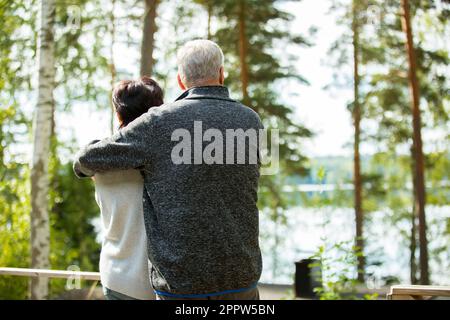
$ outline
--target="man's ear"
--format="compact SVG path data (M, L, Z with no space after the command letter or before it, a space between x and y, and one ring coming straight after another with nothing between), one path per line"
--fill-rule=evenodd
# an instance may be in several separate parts
M224 85L224 68L222 65L219 70L219 81L220 85Z
M186 87L182 81L180 76L181 75L177 74L177 81L179 86L181 90L185 91L186 89Z

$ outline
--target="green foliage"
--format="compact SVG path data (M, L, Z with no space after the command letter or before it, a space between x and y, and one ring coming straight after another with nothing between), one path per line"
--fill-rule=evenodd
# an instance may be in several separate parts
M363 44L363 61L371 71L367 76L368 92L365 100L366 110L365 114L368 118L376 120L378 127L377 132L373 132L371 138L387 147L391 151L396 152L405 146L410 147L412 134L411 115L411 100L408 83L407 57L405 51L405 36L402 31L398 9L400 5L398 0L386 2L383 7L380 1L373 1L381 10L379 18L373 21L377 24L372 26L375 32L365 38ZM449 62L448 52L425 38L415 42L416 55L421 97L421 107L424 121L422 126L432 128L449 122L448 112L445 107L449 102L449 84L446 69ZM422 32L429 33L431 27L421 28L423 21L431 19L434 25L442 25L439 21L440 11L435 8L432 2L415 1L411 2L414 22L417 27L416 33L420 39ZM445 32L437 32L433 30L434 36L445 40ZM375 52L373 47L382 49Z
M0 175L2 178L0 184L0 266L21 267L29 267L30 259L29 247L30 235L29 231L30 225L29 213L30 211L30 204L28 195L30 191L27 181L29 174L28 166L26 164L10 163L0 167ZM27 290L28 282L28 278L8 277L0 277L0 297L3 299L25 299L28 295Z
M30 262L29 245L30 237L29 233L30 223L29 215L30 209L28 180L29 176L29 170L20 153L11 152L10 146L23 139L29 124L22 110L18 108L17 89L26 87L29 79L26 74L19 71L26 57L19 57L12 55L11 51L20 50L26 56L25 48L31 43L28 39L19 39L19 30L29 27L29 14L12 14L17 11L29 8L30 1L17 2L5 1L0 4L0 18L2 25L0 32L0 72L1 76L0 83L0 266L28 267ZM28 279L13 277L0 277L0 297L6 299L23 299L27 298Z
M51 183L50 204L51 212L50 216L51 236L51 265L53 269L64 270L71 266L77 266L80 270L87 271L98 271L98 267L100 251L100 244L96 241L97 233L92 223L95 218L99 216L99 210L94 197L94 186L92 180L79 180L73 175L72 163L61 163L57 157L53 156L50 163ZM55 296L65 290L66 280L52 280L50 284L50 295ZM54 155L62 151L63 146L57 146Z
M18 92L22 89L30 89L32 72L34 64L35 50L36 46L35 39L36 34L34 30L36 15L36 8L34 0L23 0L19 1L2 1L0 4L0 19L2 22L2 27L0 30L0 74L2 75L0 81L0 97L6 98L6 93L14 98L18 96Z
M313 289L315 293L319 296L320 300L361 300L359 299L370 300L377 299L378 294L368 294L361 297L357 295L357 285L359 284L355 277L357 266L357 257L363 253L349 241L344 241L329 245L324 245L320 246L315 254L311 258L317 261L310 264L310 269L320 268L320 273L313 276L322 279L322 286Z
M60 110L69 111L74 104L82 102L94 103L97 108L104 109L109 108L110 82L110 67L111 59L109 55L111 43L110 34L110 24L109 17L104 15L99 20L99 13L105 14L105 2L100 0L82 0L75 3L67 2L58 2L56 20L56 72L57 93L63 94L56 94L57 106Z
M0 82L0 255L0 266L15 267L30 267L30 228L29 169L27 160L30 154L23 149L31 150L28 139L31 126L31 113L22 102L31 95L31 81L34 69L36 50L36 26L37 2L32 0L5 1L0 4L0 18L2 25L0 32L0 71L2 75ZM59 159L52 157L51 162L52 182L50 198L51 219L51 266L56 269L65 269L70 265L74 264L85 270L97 270L99 255L99 245L96 241L96 233L91 223L92 218L98 214L98 209L94 199L92 184L88 181L76 181L69 163L60 163ZM61 22L57 31L59 38L57 42L57 61L61 68L57 64L58 76L58 85L65 93L58 106L77 100L90 100L101 97L96 77L105 76L98 72L105 68L104 57L100 54L99 47L79 39L84 29L75 29L74 33L60 31L64 28L69 3L61 3L58 7L57 22ZM28 295L28 279L20 277L0 277L0 297L10 299L25 299ZM51 296L62 292L65 281L59 280L51 280ZM87 23L88 17L83 16L82 23ZM84 86L79 86L80 80L84 82ZM76 5L85 5L87 1ZM84 10L85 15L91 12ZM68 147L60 147L59 151Z
M28 267L30 261L29 246L30 236L29 232L30 226L30 202L28 197L30 190L28 182L29 180L29 169L27 164L15 159L16 155L11 153L8 147L16 141L20 136L18 133L14 134L12 129L25 124L21 115L15 108L11 106L6 108L0 107L0 266ZM24 278L10 277L0 277L0 297L8 299L25 299L27 296L28 279Z
M430 186L428 190L427 197L427 202L431 205L450 205L450 187L449 183L450 179L450 150L443 151L435 152L428 154L426 168L427 166L427 179Z
M98 267L100 245L96 240L96 232L91 221L98 216L99 211L94 198L94 190L92 182L88 180L79 181L73 174L71 163L62 164L56 157L52 157L50 166L52 186L50 195L51 255L50 260L53 269L65 270L72 265L76 265L82 270L97 271ZM29 268L30 264L30 202L29 167L27 163L22 163L14 160L17 155L11 154L9 149L1 148L2 152L7 152L9 160L0 164L0 266ZM28 277L1 277L0 278L0 298L5 299L24 299L28 297ZM0 112L0 129L16 127L20 122L12 108ZM65 280L50 280L50 296L56 296L64 290ZM2 142L11 147L15 141L11 140L12 136L3 134Z

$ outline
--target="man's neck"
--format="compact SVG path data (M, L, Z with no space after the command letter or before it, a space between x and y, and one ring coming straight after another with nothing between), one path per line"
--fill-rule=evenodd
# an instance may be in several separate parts
M194 87L212 86L223 86L223 84L222 84L216 80L212 80L210 81L204 81L197 83L194 84L186 88L186 90L188 90Z

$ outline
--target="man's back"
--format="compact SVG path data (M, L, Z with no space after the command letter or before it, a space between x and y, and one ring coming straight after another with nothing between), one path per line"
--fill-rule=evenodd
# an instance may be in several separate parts
M144 211L149 242L149 257L157 267L153 269L151 276L154 288L161 294L204 294L243 289L255 285L260 276L262 266L258 238L258 210L256 205L259 170L259 164L226 164L226 155L230 152L239 153L236 149L226 148L226 136L237 129L258 131L262 126L257 114L250 109L229 99L227 89L223 87L199 87L190 89L182 98L173 103L162 107L152 137L157 136L158 150L152 153L154 158L145 168ZM220 152L220 147L209 154L205 148L219 136L207 139L210 128L221 133L223 140L217 142L223 146L223 164L206 164L209 155L216 156L214 152ZM189 152L189 141L192 153L187 157L183 152ZM184 163L180 163L177 157L181 157ZM178 147L187 146L182 150Z

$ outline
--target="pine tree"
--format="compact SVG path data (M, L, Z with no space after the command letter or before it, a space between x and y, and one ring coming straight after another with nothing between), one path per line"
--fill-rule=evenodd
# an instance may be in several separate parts
M275 56L270 52L275 46L288 45L308 46L309 42L301 36L293 34L287 26L294 16L277 8L276 1L267 0L261 1L246 0L234 1L216 1L214 8L215 16L218 21L218 29L212 37L222 48L226 57L228 77L225 83L235 92L240 92L241 101L259 113L268 129L276 122L282 138L280 142L280 157L286 173L305 174L306 159L301 153L301 139L311 137L311 132L303 126L296 123L292 120L292 107L280 102L279 92L274 87L280 80L295 79L304 84L308 83L294 68L291 63L294 57L285 56L289 61L283 64L280 57ZM270 24L277 22L277 28L271 28Z
M422 126L421 122L420 99L419 86L417 76L416 58L413 40L413 33L411 25L411 20L409 4L409 0L402 0L402 24L406 37L406 49L408 57L409 69L409 84L411 92L412 100L413 134L413 145L414 167L414 183L415 201L414 206L419 222L419 238L420 260L420 282L425 285L429 283L427 236L426 233L425 200L426 202L425 191L424 160L422 142L422 136L421 132Z
M400 150L406 146L410 150L411 158L410 164L413 187L411 207L412 211L410 216L411 226L410 246L411 252L410 264L411 268L411 282L416 283L416 264L415 260L416 240L416 219L422 215L418 228L423 235L419 238L420 258L421 283L428 283L427 250L426 228L424 215L425 203L425 190L424 186L417 188L421 183L417 177L417 157L416 144L417 138L411 139L414 135L414 127L419 128L425 125L432 127L444 124L449 120L445 110L447 78L442 72L442 67L448 64L448 53L440 49L425 49L426 45L418 44L415 48L410 47L414 52L404 51L407 44L407 39L400 19L402 2L393 0L386 3L377 0L377 6L382 9L376 23L374 36L367 38L365 45L367 49L364 58L364 63L373 67L374 72L370 74L368 85L371 89L366 98L367 112L367 117L378 122L378 130L373 134L373 138L388 152L395 154L402 154ZM410 97L411 69L407 68L411 53L417 57L415 69L417 90L422 92L421 102L427 106L423 111L434 121L419 126L411 121L411 101ZM418 13L437 12L434 3L418 1L411 8L411 18ZM424 207L422 211L418 205L420 201ZM419 188L423 191L419 197ZM436 22L440 24L440 16ZM425 158L422 165L426 165Z
M363 225L364 227L363 184L365 177L361 171L361 162L360 149L362 137L361 122L364 111L364 97L365 93L361 88L364 82L361 70L363 66L361 59L365 53L364 40L364 28L367 21L367 10L370 4L370 0L360 1L353 0L344 2L338 1L334 1L331 7L332 11L342 10L338 19L338 23L347 27L350 32L351 36L346 33L341 36L332 45L330 49L331 58L331 64L340 74L343 66L351 63L353 67L353 72L351 81L347 81L343 84L334 84L349 87L352 82L353 92L353 100L348 107L352 115L354 135L353 140L353 185L354 189L353 196L353 203L355 214L355 254L357 258L357 280L364 283L365 271L364 240Z

